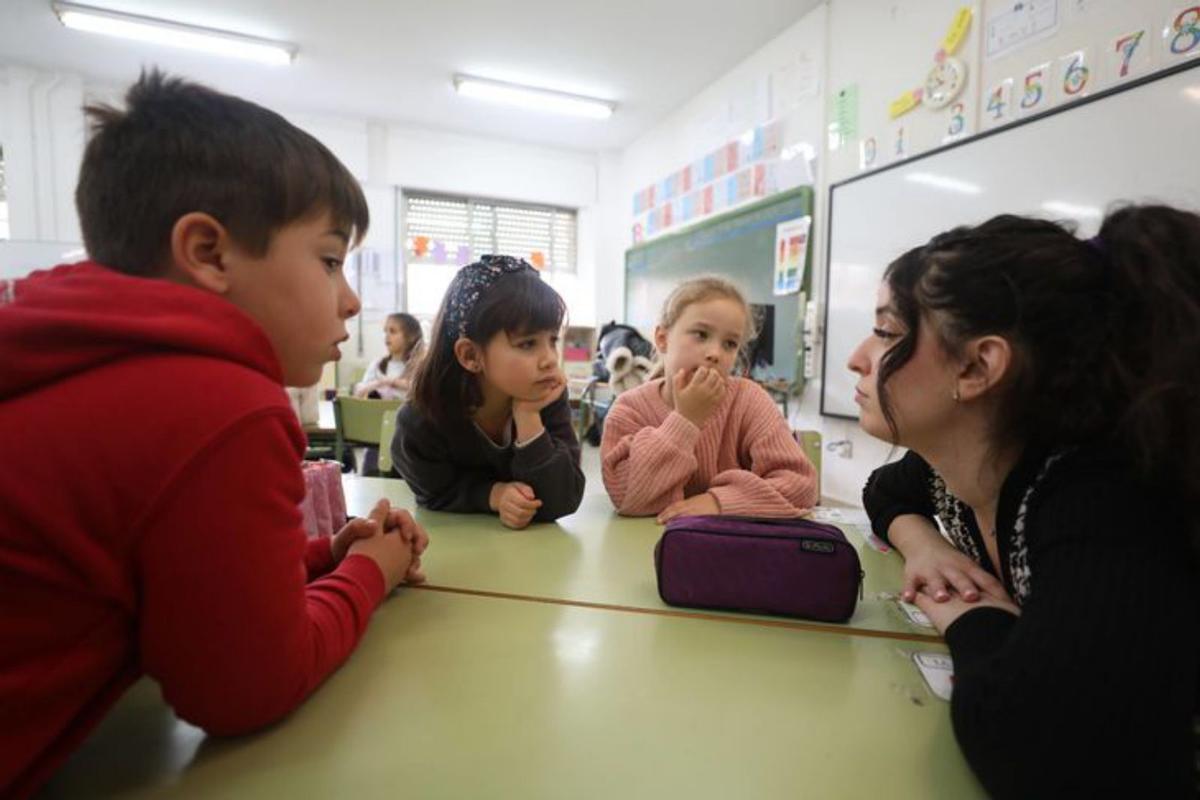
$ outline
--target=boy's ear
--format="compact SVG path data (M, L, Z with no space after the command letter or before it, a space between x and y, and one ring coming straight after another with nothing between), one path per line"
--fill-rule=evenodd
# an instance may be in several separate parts
M460 337L454 344L453 351L458 362L467 372L478 373L483 370L482 350L476 343L465 337Z
M172 227L170 242L172 264L170 272L196 286L221 294L229 292L230 280L225 261L231 241L227 231L222 224L209 214L198 212L189 212L178 219Z
M667 329L660 325L655 327L654 336L654 341L657 351L661 354L665 354L667 350Z
M957 380L958 397L962 400L974 399L981 396L1004 380L1010 368L1012 357L1012 349L1010 343L1005 338L993 335L981 337L967 344Z

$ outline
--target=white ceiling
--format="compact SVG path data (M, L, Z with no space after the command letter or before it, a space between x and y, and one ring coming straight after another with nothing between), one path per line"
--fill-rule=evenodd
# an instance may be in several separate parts
M285 111L349 115L584 150L622 148L821 2L817 0L667 0L437 0L390 2L377 0L92 0L86 4L291 42L299 45L299 56L291 67L267 67L68 30L59 25L48 0L0 0L0 61L79 73L93 81L122 85L133 81L142 65L155 65ZM619 109L609 121L579 120L512 110L455 95L450 76L458 72L538 85L616 101Z

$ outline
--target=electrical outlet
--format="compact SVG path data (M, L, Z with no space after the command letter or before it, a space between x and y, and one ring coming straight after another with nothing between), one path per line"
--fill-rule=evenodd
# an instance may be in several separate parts
M853 444L851 440L845 439L831 442L826 445L826 450L833 453L841 458L849 459L852 458L853 448Z

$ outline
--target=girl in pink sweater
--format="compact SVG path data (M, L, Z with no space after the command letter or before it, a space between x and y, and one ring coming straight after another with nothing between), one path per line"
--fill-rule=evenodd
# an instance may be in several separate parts
M665 366L665 376L620 395L606 418L602 443L602 469L605 486L619 513L629 515L656 515L660 524L680 515L725 514L782 517L797 516L817 503L815 470L791 435L787 423L767 393L753 381L730 376L742 346L752 338L752 320L743 295L733 284L719 277L701 277L682 283L667 299L654 339Z

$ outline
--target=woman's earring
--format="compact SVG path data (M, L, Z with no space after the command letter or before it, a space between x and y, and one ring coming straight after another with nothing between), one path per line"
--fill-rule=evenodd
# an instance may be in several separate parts
M961 402L961 397L960 392L958 387L956 386L954 389L952 396L955 402Z

